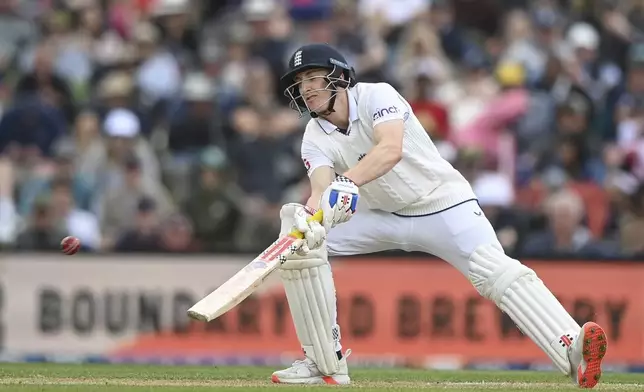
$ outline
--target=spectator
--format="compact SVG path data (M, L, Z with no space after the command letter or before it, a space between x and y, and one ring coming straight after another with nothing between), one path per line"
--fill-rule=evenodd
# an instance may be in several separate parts
M288 162L283 160L282 151L286 154L298 153L292 150L292 142L297 139L295 133L301 124L294 112L284 107L280 107L273 92L273 84L268 68L265 63L260 63L254 65L249 71L243 103L234 112L232 118L232 125L235 132L235 138L231 146L231 157L239 173L239 179L242 189L260 202L271 204L274 208L281 201L282 193L286 184L281 172L283 166L287 166ZM291 165L297 161L297 167L301 166L298 155ZM284 170L293 170L288 167Z
M360 80L367 82L377 82L384 81L389 79L385 71L387 56L387 46L376 30L373 22L367 24L363 26L356 26L354 16L357 12L357 2L348 1L338 1L333 14L334 45L342 52L348 62L354 65L356 72L356 77Z
M131 156L126 159L124 170L124 183L106 192L100 206L101 216L101 227L104 234L104 246L109 250L120 233L134 226L138 203L144 196L154 201L155 214L161 219L165 219L174 209L173 202L167 190L158 182L144 175L141 163L136 156Z
M52 182L50 194L51 200L51 206L54 219L56 219L61 228L69 235L78 237L83 247L89 250L96 251L100 250L101 246L101 232L98 220L96 216L88 211L78 208L74 202L73 193L73 184L70 179L63 177L58 177Z
M235 239L238 230L243 207L239 202L241 191L235 185L227 174L228 163L224 154L221 150L214 148L203 153L198 171L198 181L191 193L192 197L187 200L183 209L186 213L188 218L194 223L195 237L203 246L206 251L227 252L234 250Z
M293 30L293 22L288 16L284 7L275 0L242 0L242 14L250 29L252 38L249 44L250 54L254 57L262 60L267 64L269 72L268 76L269 80L278 80L285 70L285 60L290 54L291 42L294 38L292 34ZM278 89L276 83L272 87L273 95L279 99L283 96Z
M451 161L455 160L456 150L451 140L451 126L447 107L435 99L436 79L432 76L432 72L421 68L418 72L415 80L408 94L409 102L416 116L428 134L432 139L443 158Z
M459 85L449 84L446 89L445 86L452 76L449 62L441 47L439 38L435 32L424 23L417 22L411 25L402 38L401 46L397 55L397 60L394 77L403 86L408 89L414 83L413 76L424 75L432 79L434 98L448 105L454 102L459 89Z
M154 153L149 143L141 134L141 125L139 119L132 111L125 109L114 109L109 112L103 123L103 130L106 137L104 143L97 144L96 151L92 151L91 155L86 156L80 169L89 177L95 179L99 192L108 192L113 188L117 188L124 182L124 173L123 169L126 161L132 155L136 156L140 164L144 177L158 182L161 176L158 158Z
M90 110L83 110L78 115L70 133L59 139L56 148L59 153L64 152L71 161L75 172L91 184L92 189L97 186L96 173L93 168L94 162L98 159L105 148L105 143L101 136L99 117L96 113Z
M644 185L639 185L628 197L624 206L625 207L619 223L620 227L620 243L623 254L632 257L640 257L644 256L644 241L641 240L641 234L644 227Z
M576 22L568 30L566 37L567 44L569 44L573 52L571 59L572 75L574 79L584 90L588 92L592 100L597 103L601 102L608 92L622 82L622 72L617 65L610 61L603 59L599 56L600 36L594 26L584 22Z
M138 199L135 218L133 227L129 228L118 234L114 235L118 237L114 246L114 251L127 253L138 252L159 252L161 248L160 224L157 212L157 207L154 199L145 196Z
M180 67L177 60L168 49L161 45L161 38L160 33L156 27L150 23L142 22L134 27L133 36L141 57L141 64L136 73L136 79L137 85L142 94L142 102L145 107L150 108L160 104L164 104L173 97L180 91L181 83Z
M20 190L20 204L19 208L22 214L28 214L31 209L31 204L38 195L51 191L53 179L65 180L71 183L74 203L79 208L86 211L90 211L93 206L93 183L87 178L76 171L71 152L62 150L46 167L39 171L35 171L31 177L23 180Z
M205 74L199 73L194 73L186 76L183 86L181 98L177 109L170 118L170 124L168 148L173 155L191 155L197 157L203 148L208 145L216 145L225 148L225 142L218 124L216 106L214 102L216 92L211 82Z
M176 111L172 112L169 121L168 144L168 152L165 165L165 169L171 183L175 198L180 201L189 198L186 193L189 188L190 173L195 166L201 152L208 146L217 146L226 149L226 142L219 117L219 113L214 102L215 92L211 82L205 74L195 73L186 76L183 87L181 99L178 103Z
M250 45L252 40L252 34L249 27L242 25L233 28L228 32L223 40L223 50L226 54L221 63L217 65L220 69L218 73L219 95L224 105L226 104L231 105L236 104L244 89L244 82L246 71L246 67L253 57Z
M182 214L174 214L163 222L161 226L161 245L160 250L166 253L185 253L198 252L201 248L199 243L193 238L194 230L192 224Z
M26 227L18 236L16 240L16 249L26 251L52 251L60 249L60 242L68 233L57 225L55 215L52 210L51 201L46 197L41 197L36 200Z
M20 15L17 2L3 1L0 5L0 48L1 55L0 68L6 69L22 61L21 57L25 48L32 48L37 45L38 39L38 26L31 20Z
M106 74L99 82L97 87L95 108L102 118L106 117L108 113L114 109L127 109L136 113L135 107L136 103L134 91L134 81L131 75L124 71L114 71Z
M161 28L164 44L178 60L182 68L191 68L197 64L198 56L198 33L192 24L193 11L189 0L158 0L152 7L152 21L157 23Z
M32 69L21 77L15 89L15 96L18 98L28 98L37 97L43 100L49 106L59 109L64 115L65 120L69 122L73 121L75 114L73 95L69 85L65 79L58 74L54 67L54 47L47 42L43 42L35 50Z
M572 257L576 256L592 258L611 257L616 257L616 248L611 244L593 240L589 231L583 224L584 212L583 200L576 194L571 191L562 190L554 193L544 202L544 210L548 223L548 227L544 232L530 237L525 243L522 253L524 257Z
M0 157L0 250L4 247L9 247L16 239L18 233L19 217L13 196L15 192L14 188L15 184L13 165L8 159Z
M48 102L36 97L16 99L13 106L8 109L0 121L0 152L8 155L13 161L29 167L38 166L43 160L53 155L55 143L64 135L66 124L62 112L52 106Z
M589 149L587 142L582 135L561 135L558 140L558 147L548 156L543 159L549 159L549 163L542 163L545 167L544 170L562 170L567 178L577 181L590 181L598 183L602 183L604 174L603 165L600 159L593 156Z
M367 19L377 19L381 27L381 34L389 46L397 44L401 36L405 30L405 26L423 13L428 10L429 2L422 0L404 0L395 7L388 6L387 0L359 0L359 14ZM435 4L432 4L432 11L434 11Z

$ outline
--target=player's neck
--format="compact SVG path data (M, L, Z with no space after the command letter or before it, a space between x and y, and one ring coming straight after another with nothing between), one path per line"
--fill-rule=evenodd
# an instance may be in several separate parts
M321 116L326 120L337 127L343 129L347 129L349 125L350 121L349 116L349 108L348 101L346 98L346 93L344 94L338 94L336 101L333 107L334 111L326 115Z

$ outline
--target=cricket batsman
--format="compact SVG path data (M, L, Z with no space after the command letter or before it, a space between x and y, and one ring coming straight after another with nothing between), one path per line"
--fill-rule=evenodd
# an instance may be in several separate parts
M462 273L482 296L494 302L552 361L557 368L582 388L594 388L601 376L601 363L607 349L606 334L598 324L589 322L580 327L539 278L533 270L506 255L491 225L479 207L476 196L467 180L442 157L404 98L388 83L356 83L354 70L337 50L323 43L301 46L290 58L287 71L280 80L281 88L295 110L311 116L304 133L301 154L308 171L312 192L306 205L292 203L284 205L280 212L282 235L295 228L306 235L302 249L285 260L279 269L297 334L306 358L272 374L272 382L291 384L350 384L347 361L350 350L343 353L337 321L335 287L328 256L356 255L389 250L421 251L443 259ZM323 223L307 219L319 209L323 211Z

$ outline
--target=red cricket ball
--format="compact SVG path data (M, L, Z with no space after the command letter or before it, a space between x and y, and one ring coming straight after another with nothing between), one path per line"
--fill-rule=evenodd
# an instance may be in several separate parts
M79 251L80 247L80 241L77 237L69 236L64 238L61 242L61 249L64 254L69 255L73 255L77 253Z

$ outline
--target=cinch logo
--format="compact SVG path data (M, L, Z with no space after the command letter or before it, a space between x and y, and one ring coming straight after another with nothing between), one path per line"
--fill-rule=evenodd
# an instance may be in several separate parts
M373 118L374 121L382 117L386 114L399 113L399 109L395 106L391 106L387 108L379 109L374 113Z

